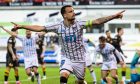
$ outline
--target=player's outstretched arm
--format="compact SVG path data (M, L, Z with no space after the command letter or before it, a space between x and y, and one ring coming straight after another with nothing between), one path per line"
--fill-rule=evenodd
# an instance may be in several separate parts
M8 33L13 36L17 36L18 35L14 32L10 31L6 29L2 26L0 26L0 28L1 28Z
M119 19L120 17L120 20L123 16L123 12L125 12L125 10L122 11L117 13L116 14L105 17L99 18L95 20L93 20L92 24L95 25L97 25L102 24L114 19Z
M14 26L14 28L19 29L25 29L38 32L42 31L46 28L44 26L32 25L20 25L13 22L11 22Z

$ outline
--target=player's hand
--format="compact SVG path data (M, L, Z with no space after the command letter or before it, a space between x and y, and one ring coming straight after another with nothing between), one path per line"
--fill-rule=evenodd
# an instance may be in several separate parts
M1 25L0 28L4 29L3 25L2 27Z
M16 55L16 60L19 60L19 55Z
M42 60L44 57L44 55L41 55Z
M99 64L101 63L96 63L97 66L101 65Z
M123 65L125 63L122 61L120 61L120 65Z
M13 22L11 22L14 26L15 29L21 29L23 26L15 23Z
M16 56L14 55L12 57L14 62L16 60Z
M118 13L114 15L116 19L120 18L121 20L123 16L123 12L125 12L125 10L124 10L120 12L118 12Z

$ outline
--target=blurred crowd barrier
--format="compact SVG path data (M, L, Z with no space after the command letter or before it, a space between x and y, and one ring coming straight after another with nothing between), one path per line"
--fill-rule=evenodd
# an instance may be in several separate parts
M68 5L138 5L140 4L140 0L0 0L0 6L44 6L48 5L46 6L50 5L50 6L54 5L58 6L70 4Z

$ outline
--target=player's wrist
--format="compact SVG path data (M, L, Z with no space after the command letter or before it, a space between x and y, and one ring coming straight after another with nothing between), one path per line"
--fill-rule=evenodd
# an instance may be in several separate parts
M24 25L21 25L17 28L22 29L26 28L25 27Z
M118 18L118 15L114 14L116 15L112 15L113 20L114 19Z
M44 54L41 54L41 57L44 57Z

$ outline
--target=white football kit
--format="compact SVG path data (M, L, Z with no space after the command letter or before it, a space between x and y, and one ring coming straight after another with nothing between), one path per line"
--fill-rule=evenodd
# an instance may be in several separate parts
M83 21L76 21L76 19L73 25L69 27L65 26L63 21L57 24L49 26L44 26L46 27L46 31L49 32L49 31L57 33L59 37L59 43L61 46L61 57L60 72L61 74L61 71L66 70L71 72L75 74L75 76L79 79L84 79L85 69L85 53L86 53L83 40L83 30L87 25L85 24L89 22Z
M114 55L115 54L119 57L120 61L121 59L122 61L120 53L110 44L108 43L106 43L104 48L102 49L101 49L99 44L96 48L96 54L98 54L98 53L102 55L103 59L103 61L102 68L100 69L105 70L117 69L117 63L116 59Z
M25 69L35 66L38 67L38 62L36 50L36 40L38 37L39 36L34 37L30 37L30 38L25 37L17 36L17 40L18 39L22 42L22 46L23 50L24 58Z

